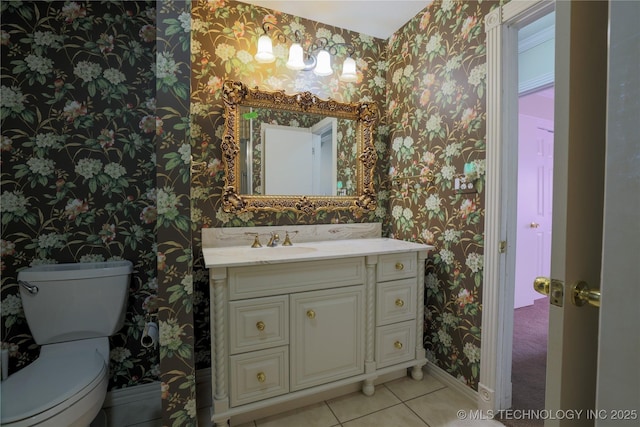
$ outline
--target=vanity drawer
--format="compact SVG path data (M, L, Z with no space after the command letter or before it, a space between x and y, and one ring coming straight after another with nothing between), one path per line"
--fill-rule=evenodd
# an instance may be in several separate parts
M380 326L414 319L416 312L416 280L412 278L408 279L380 283L377 285L376 298L376 326Z
M230 397L230 403L233 407L288 393L289 389L289 372L288 346L237 355L230 357L230 374L231 378Z
M288 295L279 296L229 302L230 340L230 354L234 354L288 344L289 338L288 321L289 317L288 310Z
M415 358L416 351L415 347L416 329L415 321L406 322L379 327L376 330L376 355L377 369L410 360Z
M377 268L377 281L380 282L415 277L417 272L417 256L415 252L411 252L409 253L398 253L383 255L379 257Z
M298 262L228 268L229 299L234 300L248 298L252 298L312 290L335 288L365 283L364 257L350 257L348 258Z

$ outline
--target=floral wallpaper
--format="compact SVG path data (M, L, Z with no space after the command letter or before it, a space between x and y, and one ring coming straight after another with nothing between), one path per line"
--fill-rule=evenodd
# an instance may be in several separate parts
M388 42L389 71L388 118L390 125L390 150L391 175L395 177L420 176L420 178L396 180L391 192L390 217L392 235L397 238L429 243L436 247L428 259L426 281L426 311L424 343L430 360L472 388L477 389L479 374L481 308L483 261L485 146L485 99L486 77L484 17L498 3L486 1L467 2L444 0L433 3L404 26ZM465 162L474 168L466 177L475 184L473 192L454 191L454 179L463 174Z
M142 347L139 341L146 321L157 312L156 245L155 231L156 215L155 154L156 106L153 65L155 56L155 3L150 1L104 2L41 2L3 1L0 5L2 15L0 35L1 74L0 91L0 151L2 164L0 198L2 230L0 245L2 347L10 351L10 373L32 363L39 353L24 316L17 283L17 272L27 267L42 264L129 259L134 265L124 327L111 340L109 388L118 388L157 380L159 373L157 349Z
M156 70L156 94L158 102L156 135L157 177L157 234L158 306L161 391L163 426L197 426L194 324L194 302L192 236L190 191L191 143L189 130L190 56L191 3L186 1L158 1L158 18Z
M208 272L203 266L199 231L204 227L216 227L384 221L389 194L380 184L378 210L358 217L347 211L332 213L322 212L313 216L293 212L279 213L265 212L234 215L223 212L221 207L222 171L220 140L223 131L224 111L221 88L225 80L240 80L249 86L269 90L283 90L287 93L308 91L322 98L331 98L344 102L375 101L383 111L386 99L386 46L383 40L240 2L228 0L204 1L192 2L191 89L191 136L193 140L192 151L194 162L205 164L204 170L193 173L191 190L192 204L195 299L196 362L199 368L210 366L210 343L208 317ZM309 44L316 37L326 37L336 42L346 42L354 45L359 73L357 82L347 83L338 80L339 65L333 61L334 75L327 77L318 77L310 72L294 72L285 67L288 46L274 42L275 64L259 64L253 58L263 22L274 24L288 36L298 30ZM383 120L377 125L376 146L380 158L377 176L384 176L388 167L384 161L386 157L388 126ZM345 55L337 55L340 64Z
M483 256L485 92L485 47L483 19L497 2L435 1L387 41L232 0L199 0L190 2L117 1L3 2L0 41L2 68L0 101L1 201L2 347L10 350L12 372L30 363L39 354L24 318L16 284L17 271L32 264L129 258L135 265L125 326L111 341L111 389L158 380L162 382L163 425L195 425L195 369L210 366L208 276L201 255L200 230L209 227L382 221L386 235L436 245L427 264L425 342L430 360L471 387L478 388ZM222 177L219 143L223 124L222 82L227 79L240 80L252 86L296 92L308 90L318 96L345 101L375 100L383 113L376 132L378 209L362 217L348 212L320 213L312 217L294 212L229 215L220 209ZM264 21L277 25L287 35L299 30L308 44L315 36L355 45L359 76L355 83L286 69L286 47L275 43L276 63L260 65L251 59ZM160 351L143 349L138 342L146 319L156 313L160 328ZM476 192L462 193L453 190L453 180L463 172L465 163L472 164ZM189 169L190 158L205 168Z

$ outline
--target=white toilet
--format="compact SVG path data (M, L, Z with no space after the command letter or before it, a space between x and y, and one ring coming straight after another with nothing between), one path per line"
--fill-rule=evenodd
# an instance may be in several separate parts
M123 325L126 309L130 278L133 267L131 261L107 261L107 262L42 265L26 269L17 273L24 312L35 341L41 346L40 357L29 365L10 376L1 384L1 427L25 427L30 426L53 427L88 427L101 408L107 392L109 365L109 336L115 334Z

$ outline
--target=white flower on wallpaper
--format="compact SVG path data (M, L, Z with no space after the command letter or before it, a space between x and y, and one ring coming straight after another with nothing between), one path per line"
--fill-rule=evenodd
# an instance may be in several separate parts
M100 64L94 62L88 61L79 61L74 68L74 74L80 78L86 83L90 82L96 79L102 72L102 68Z

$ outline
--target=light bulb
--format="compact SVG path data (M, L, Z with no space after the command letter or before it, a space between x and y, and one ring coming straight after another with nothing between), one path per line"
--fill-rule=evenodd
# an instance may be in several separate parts
M273 53L272 42L268 35L264 34L259 38L258 43L258 48L257 52L254 56L257 62L262 63L270 63L275 61L275 57Z

